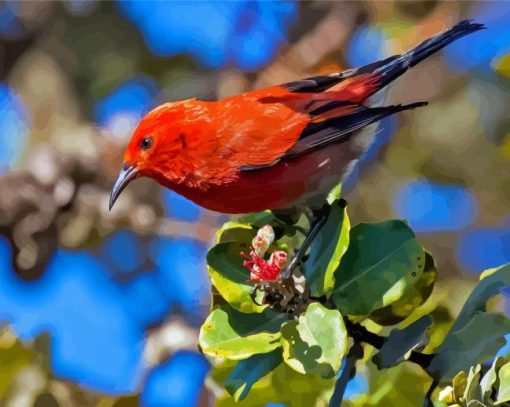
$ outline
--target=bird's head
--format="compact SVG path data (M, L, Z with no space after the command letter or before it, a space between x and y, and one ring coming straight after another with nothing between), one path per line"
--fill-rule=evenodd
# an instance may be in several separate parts
M168 103L157 108L148 113L141 121L134 132L126 150L120 172L112 188L109 205L110 210L121 193L131 181L138 177L145 176L158 179L158 174L169 171L168 166L178 154L181 148L180 141L183 116L183 106L179 103Z

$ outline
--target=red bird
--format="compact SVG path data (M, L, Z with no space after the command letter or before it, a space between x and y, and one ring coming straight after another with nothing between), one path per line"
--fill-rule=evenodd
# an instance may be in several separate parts
M320 207L325 197L346 172L350 165L366 148L356 136L365 127L395 113L425 105L425 102L383 107L370 107L367 103L368 98L418 63L455 40L483 28L482 24L465 21L425 41L407 53L391 57L362 67L324 76L317 76L249 92L217 101L201 101L193 99L163 104L146 115L136 129L127 149L121 171L111 193L110 209L126 185L136 177L147 176L208 209L226 213L245 213L307 204L312 207Z

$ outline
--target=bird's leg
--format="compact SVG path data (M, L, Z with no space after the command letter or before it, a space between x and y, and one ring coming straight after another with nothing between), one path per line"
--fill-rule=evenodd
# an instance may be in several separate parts
M293 258L290 263L281 273L279 277L280 280L284 281L290 278L294 271L300 263L305 255L308 249L322 227L325 223L329 215L329 207L326 203L320 210L313 211L314 215L310 230L306 236L303 243Z
M259 303L258 303L256 298L258 290L260 289L260 286L257 284L256 284L250 289L250 293L249 293L252 300L256 305L264 305Z

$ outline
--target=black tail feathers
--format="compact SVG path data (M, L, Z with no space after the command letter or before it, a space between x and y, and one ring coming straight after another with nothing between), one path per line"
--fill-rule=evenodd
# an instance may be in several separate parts
M472 33L486 28L483 24L477 23L470 20L464 20L443 33L440 33L433 37L423 42L408 52L402 55L402 59L408 62L410 68L412 67L434 53L453 42L462 37Z
M458 39L464 36L485 28L484 24L476 23L470 20L464 20L446 31L438 34L431 38L423 42L408 52L401 55L394 55L383 60L377 61L361 67L330 75L310 77L305 79L294 81L281 85L291 92L312 93L321 92L337 84L347 78L362 74L378 73L382 75L379 80L379 86L374 91L374 93L378 90L391 82L406 71L439 50Z
M441 49L460 38L472 33L486 28L484 24L476 23L471 20L464 20L446 31L438 34L431 38L423 42L411 50L399 56L391 57L384 61L382 65L373 70L373 72L382 74L381 79L381 86L385 86L401 75L407 70Z

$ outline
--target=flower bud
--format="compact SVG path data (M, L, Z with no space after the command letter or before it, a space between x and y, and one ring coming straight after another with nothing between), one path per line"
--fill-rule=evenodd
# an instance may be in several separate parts
M438 400L444 403L452 403L454 399L452 386L446 386L445 388L440 391L439 395Z
M274 265L281 269L285 266L285 264L287 261L287 253L283 251L274 251L271 255L269 262L269 263Z
M255 237L252 241L252 245L257 256L262 258L271 244L274 240L275 236L273 228L269 225L266 225L259 229Z

